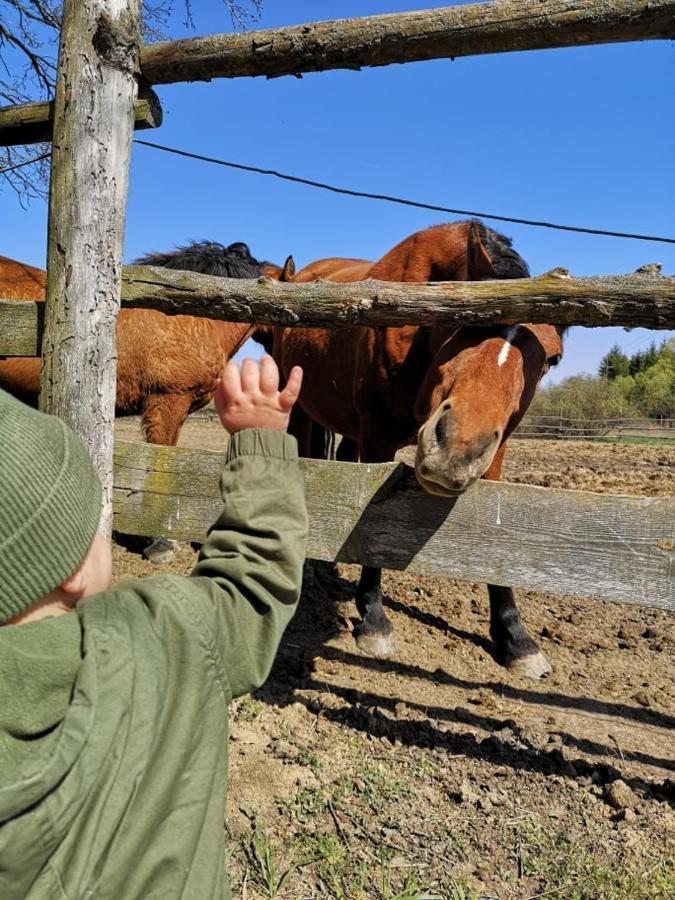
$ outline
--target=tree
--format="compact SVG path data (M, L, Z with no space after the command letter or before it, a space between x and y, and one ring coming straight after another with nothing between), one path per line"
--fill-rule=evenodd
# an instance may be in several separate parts
M0 4L0 106L53 98L62 3L57 0L3 0ZM22 203L36 197L46 197L49 168L49 148L46 144L33 146L0 148L0 190L9 187L16 191ZM181 10L184 19L178 24L185 30L194 30L195 24L192 0L143 0L144 39L157 40L166 36L169 30L176 31L174 21ZM243 28L256 20L262 8L262 0L221 0L234 28Z
M559 415L563 417L593 419L623 416L633 411L616 385L603 379L586 375L566 377L560 384L552 386L540 392L530 408L534 415Z
M659 355L655 342L652 342L647 349L643 352L638 351L632 355L629 361L629 374L633 376L648 369L657 362Z
M652 345L656 358L652 365L637 371L634 377L623 380L619 386L629 402L641 409L643 415L656 418L675 418L675 338L664 342L658 350Z
M620 349L618 345L614 345L601 361L599 366L598 375L607 380L614 380L616 377L629 374L629 362L628 358Z

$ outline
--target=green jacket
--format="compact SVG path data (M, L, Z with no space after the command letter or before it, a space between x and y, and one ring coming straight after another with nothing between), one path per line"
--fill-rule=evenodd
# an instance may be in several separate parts
M77 613L0 629L0 899L90 900L210 900L230 897L225 875L223 830L227 782L228 702L264 683L283 632L295 610L300 590L307 520L295 441L282 433L248 430L231 438L221 483L225 509L209 535L190 578L168 575L123 583L80 604Z

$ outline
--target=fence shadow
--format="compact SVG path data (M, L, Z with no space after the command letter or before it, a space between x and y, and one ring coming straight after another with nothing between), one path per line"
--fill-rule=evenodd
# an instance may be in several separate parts
M416 556L436 533L456 504L457 498L435 497L420 491L412 468L400 462L363 509L357 521L336 556L336 562L359 563L363 565L382 566L395 570L407 568ZM406 541L391 545L391 521L393 516L401 522L410 523Z
M385 673L456 688L468 694L480 690L523 703L607 716L657 727L673 728L675 717L626 704L508 685L498 680L483 681L457 677L441 670L431 671L423 667L394 660L379 660L326 643L348 626L337 604L353 597L356 583L340 575L332 564L315 562L301 601L300 608L283 641L271 678L257 694L262 701L280 707L299 702L312 714L354 730L395 741L409 747L434 748L516 769L573 778L586 776L605 784L621 777L639 793L649 797L655 793L675 804L672 776L666 776L662 783L628 775L621 771L621 761L647 765L668 773L675 772L675 761L643 751L620 751L589 738L581 737L556 727L558 746L534 746L526 732L512 720L462 706L436 706L407 700L403 703L414 719L396 717L399 698L376 693L368 673ZM316 672L318 658L363 671L354 688L326 681ZM469 639L486 650L487 639L455 629L440 617L431 616L436 627ZM489 732L487 736L446 727L452 722ZM414 606L413 617L429 625L429 614ZM340 709L334 706L336 696L345 703ZM591 758L571 757L574 750ZM332 699L323 704L321 694ZM615 764L606 759L617 756Z

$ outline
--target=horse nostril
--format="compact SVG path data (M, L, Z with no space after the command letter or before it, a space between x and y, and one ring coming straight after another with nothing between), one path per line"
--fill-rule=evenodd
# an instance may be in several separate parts
M494 436L497 441L500 437L500 432L497 430L495 430L494 432Z
M443 442L445 438L445 430L443 420L443 416L440 416L437 421L435 428L435 436L436 440L439 444Z

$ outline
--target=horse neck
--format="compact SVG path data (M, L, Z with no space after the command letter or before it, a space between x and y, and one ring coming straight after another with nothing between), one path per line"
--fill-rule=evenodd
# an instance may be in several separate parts
M451 280L467 280L467 222L436 226L414 234L402 241L372 266L368 273L368 277L376 280L418 283Z
M241 323L225 322L217 320L203 320L208 321L211 328L216 336L225 356L229 359L237 353L248 339L252 337L258 326L245 323Z

